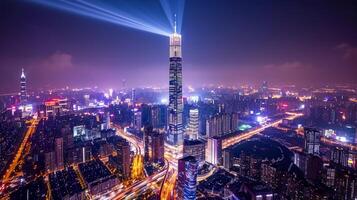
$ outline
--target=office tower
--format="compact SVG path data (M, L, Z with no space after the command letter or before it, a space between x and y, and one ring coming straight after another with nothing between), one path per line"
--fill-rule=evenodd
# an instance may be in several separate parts
M232 168L231 154L229 149L225 149L222 154L223 154L223 167L228 170L230 170L231 166Z
M199 113L198 109L190 109L189 114L189 121L188 128L186 132L190 140L194 140L198 139L198 135L199 121Z
M132 88L131 95L131 101L134 106L135 106L136 100L136 92L134 88Z
M203 164L205 160L205 142L201 140L189 140L185 139L184 142L183 150L184 156L194 156L199 163L199 165L203 165Z
M106 116L105 122L106 130L110 129L111 125L110 114L111 113L107 112L105 118Z
M330 165L324 166L324 167L326 171L325 174L325 180L324 180L326 185L334 189L334 198L332 199L356 199L357 197L356 189L357 187L357 171L347 167L343 167L340 165L333 163L328 164Z
M50 150L49 150L44 153L44 158L45 170L47 171L51 171L55 170L56 166L56 155L54 151Z
M140 130L142 126L142 112L141 112L136 109L134 109L133 125L134 128Z
M70 111L69 107L68 99L66 98L62 99L51 99L44 102L45 108L45 114L47 117L51 116L55 117L56 116L60 116L69 112Z
M118 166L124 178L126 178L130 177L130 167L131 163L130 154L130 147L129 143L125 140L121 140L116 143L115 147L117 154L116 158Z
M145 126L152 125L152 108L151 106L146 104L142 104L140 108L141 109L142 121L142 125Z
M319 130L312 128L306 128L304 129L305 147L305 152L309 154L319 155L319 149L320 145L321 133Z
M79 160L81 161L79 162L86 162L92 159L92 146L89 144L85 144L85 145L81 147L81 152L79 156L77 157L82 159Z
M232 112L231 117L230 121L231 119L231 124L230 131L233 132L237 130L238 128L238 124L239 120L238 117L238 113L233 113Z
M151 138L152 140L151 135L153 131L153 127L149 125L146 125L144 128L143 140L144 154L144 160L146 161L150 161L151 157L152 157L151 152L152 154L151 147L151 142L152 144Z
M63 138L61 137L57 137L59 138L55 138L55 149L56 159L56 163L57 169L60 169L64 167L63 150Z
M220 136L236 131L238 126L238 114L236 113L226 114L228 113L219 113L218 115L212 116L206 120L206 136L209 137Z
M294 153L294 163L302 172L306 173L307 161L308 154L307 154L304 152L297 151L295 152Z
M153 128L166 128L167 126L167 106L165 105L153 105L151 109L151 120Z
M179 146L183 144L183 110L182 87L182 65L181 42L181 35L177 33L175 29L175 31L170 37L170 54L169 62L170 60L169 79L169 126L168 135L167 139L170 144L175 146Z
M26 103L27 99L26 81L26 78L23 67L22 70L20 81L20 100L21 104Z
M144 139L143 137L144 143L144 160L147 162L151 161L152 162L163 162L164 160L164 147L165 135L156 131L153 131L153 127L149 125L150 126L145 126L144 131Z
M220 165L222 162L222 142L221 138L217 137L210 137L212 138L208 138L206 152L206 161L212 164L216 165Z
M198 163L196 159L192 156L188 156L178 160L178 178L177 187L178 199L183 200L192 200L196 199L196 195L198 167Z
M206 136L208 137L212 137L218 135L217 130L217 120L216 118L212 118L212 117L206 120Z
M260 89L261 97L262 98L268 98L269 96L268 87L268 83L267 81L263 81L263 83Z
M164 145L165 135L162 133L157 132L153 132L151 135L151 144L152 156L151 160L154 162L163 162L164 160Z
M122 89L125 90L126 86L126 79L122 79Z
M341 147L334 147L331 151L331 160L336 163L347 167L348 165L349 152L348 149L345 149Z

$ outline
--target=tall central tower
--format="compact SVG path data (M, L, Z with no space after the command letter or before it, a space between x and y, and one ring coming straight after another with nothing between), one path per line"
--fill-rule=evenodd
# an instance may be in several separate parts
M26 83L26 78L23 67L22 70L20 81L20 102L21 104L26 103L27 99Z
M183 110L182 87L182 62L181 39L181 35L176 32L176 24L174 33L170 35L170 55L169 62L170 60L169 79L169 124L168 137L167 139L169 144L175 146L181 146L183 143Z

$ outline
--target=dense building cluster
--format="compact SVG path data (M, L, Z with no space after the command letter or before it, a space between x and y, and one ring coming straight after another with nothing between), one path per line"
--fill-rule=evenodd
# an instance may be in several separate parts
M74 169L70 166L69 168L49 174L49 182L51 190L51 199L55 200L68 199L84 200L85 199L85 195L84 190L81 185L80 182L79 178L76 173Z
M36 98L26 93L26 101L18 107L6 109L0 116L1 122L0 127L1 173L8 178L0 188L13 199L24 198L28 195L41 199L85 199L88 195L95 198L101 196L108 198L130 196L132 192L141 198L157 198L165 192L165 187L177 189L173 193L180 199L351 199L357 198L357 167L355 94L337 89L325 93L325 89L310 90L293 88L272 89L265 83L257 89L251 87L231 88L199 88L182 99L182 111L170 112L174 109L181 109L181 104L174 105L177 98L171 97L171 104L162 100L165 90L135 88L118 91L110 90L109 93L89 89L77 90L60 90L49 93L38 94ZM179 70L180 61L173 59L173 70ZM11 105L15 100L11 96L3 105ZM33 102L32 109L27 104ZM180 86L173 84L172 89Z
M91 194L94 195L99 194L108 190L109 190L118 184L118 180L115 175L112 175L108 168L99 160L96 159L85 163L82 163L78 165L79 171L84 180L84 181L88 188Z

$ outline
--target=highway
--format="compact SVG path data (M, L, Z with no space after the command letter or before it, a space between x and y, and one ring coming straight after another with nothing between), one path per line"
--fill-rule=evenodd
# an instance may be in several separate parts
M125 190L117 194L112 198L117 200L121 199L133 199L137 196L145 192L148 188L153 187L155 187L157 182L161 181L168 172L169 168L170 170L169 164L166 160L165 163L165 167L160 171L152 175L141 181L138 181L133 184L125 189Z
M144 166L143 165L143 143L141 139L134 135L128 132L125 132L121 127L117 125L113 125L116 129L117 134L125 139L129 142L134 146L136 150L135 155L133 161L133 168L132 172L134 173L132 178L136 179L134 183L128 187L124 188L120 187L115 187L115 189L104 195L101 195L107 198L120 200L118 199L133 199L138 195L142 194L150 188L156 189L157 183L163 179L168 172L171 167L168 161L169 160L165 160L165 164L163 168L159 171L152 175L148 177L146 177L142 174ZM138 180L140 176L145 178L141 180Z
M120 190L116 190L112 191L108 194L111 199L132 199L136 196L142 194L146 190L150 188L154 188L156 183L161 180L164 179L161 186L160 193L160 200L167 200L174 199L175 194L174 192L176 183L177 175L177 166L170 164L174 162L175 159L171 156L167 156L165 152L165 167L160 171L151 176L147 177L143 180L137 181L130 186L126 188ZM282 119L270 123L255 129L230 138L226 139L222 142L222 147L226 148L239 142L248 139L266 129L270 127L276 126L282 122ZM117 134L132 143L136 149L136 154L140 153L142 156L143 144L141 139L129 133L124 131L120 126L114 125L117 130ZM291 120L303 115L299 113L287 113L289 116L285 118ZM212 172L208 173L204 178L208 177L213 174L215 170L212 170ZM200 180L203 180L202 176Z
M118 125L113 125L113 126L116 130L117 135L125 139L134 146L136 150L135 154L143 155L143 143L140 138L128 132L126 132Z
M6 171L2 179L3 183L5 183L10 179L11 175L12 174L19 163L20 159L22 156L24 152L25 148L29 141L30 136L35 132L37 125L39 120L33 119L31 120L31 124L28 128L23 139L13 159L13 160Z
M257 134L258 134L263 131L267 128L272 127L279 125L282 121L283 119L279 119L281 120L277 120L271 123L266 124L255 129L233 136L229 138L224 139L222 142L222 149L224 149L228 147L238 143L242 141L242 140L246 140ZM287 112L286 114L290 115L284 119L293 120L298 117L300 117L304 114L298 113Z
M160 190L160 200L166 200L175 199L175 188L177 177L177 169L173 168L175 167L170 167L166 174Z
M200 175L197 176L197 181L200 182L207 179L208 178L216 172L219 168L220 167L214 166L212 168L208 173Z

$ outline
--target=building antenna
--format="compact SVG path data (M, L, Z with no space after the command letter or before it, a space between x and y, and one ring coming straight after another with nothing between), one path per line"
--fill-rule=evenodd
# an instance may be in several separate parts
M21 78L24 78L25 77L24 68L22 68Z
M174 33L177 33L177 18L175 13L174 16Z

